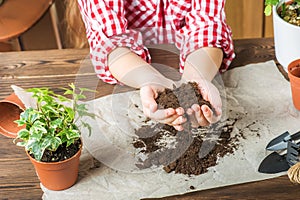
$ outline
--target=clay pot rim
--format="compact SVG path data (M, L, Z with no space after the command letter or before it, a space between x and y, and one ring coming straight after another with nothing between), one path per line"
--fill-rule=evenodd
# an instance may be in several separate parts
M20 98L13 92L14 93L12 93L4 99L2 100L0 100L1 106L7 107L11 107L13 109L19 109L20 113L24 112L26 108L24 104ZM0 125L0 134L1 134L6 137L11 138L16 138L17 136L17 132L13 131L13 132L4 128ZM17 130L21 130L23 128L21 127ZM14 125L17 126L17 124Z
M19 108L20 110L25 111L26 108L25 105L23 105L17 104L17 103L10 100L4 100L0 102L3 103L11 104Z
M299 68L300 70L300 58L298 59L297 59L291 62L288 66L288 75L290 79L294 79L293 80L298 82L299 81L300 83L300 77L295 76L292 72L294 68Z
M23 111L25 111L26 107L22 101L16 94L17 93L13 92L11 94L4 99L0 101L2 103L7 103L12 104L16 106L22 110ZM10 100L12 99L16 100L14 101Z
M16 138L18 136L17 133L15 133L8 131L4 129L0 126L0 134L2 134L2 135L7 137L10 138Z

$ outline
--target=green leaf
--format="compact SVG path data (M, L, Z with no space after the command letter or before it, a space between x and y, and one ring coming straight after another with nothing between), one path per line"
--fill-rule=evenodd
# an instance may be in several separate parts
M71 139L67 141L67 143L66 147L71 146L69 145L74 144L75 140L73 139Z
M28 130L24 129L20 130L17 134L18 134L17 137L18 138L26 141L27 140L29 139L30 133Z
M29 116L29 120L28 118L29 122L31 122L32 123L36 121L39 117L39 113L35 112L31 112Z
M47 133L46 124L40 121L36 121L32 126L30 130L30 132L34 133L39 134Z
M51 141L52 143L52 137L50 136L47 137L45 137L42 142L41 144L41 148L44 149L46 149L52 145Z
M18 126L22 126L26 124L26 121L22 119L18 119L20 120L16 120L13 122L17 123Z
M34 110L32 109L34 108L27 108L25 111L20 114L20 120L28 121L29 119L29 117Z
M45 149L42 149L40 144L38 143L34 143L32 146L31 151L33 154L35 159L39 161L41 160L43 153Z
M272 12L272 6L271 5L267 5L265 8L264 13L266 16L270 16Z
M42 134L37 131L31 131L30 137L28 141L32 141L30 140L37 142L39 142L43 136Z
M265 5L269 5L273 6L277 5L280 1L281 0L265 0Z
M83 126L84 127L88 129L89 133L88 135L91 136L91 131L92 133L91 126L89 124L82 121L81 122Z
M62 144L63 144L62 140L58 137L53 137L51 141L51 148L54 150L52 151L56 151L58 147Z
M82 94L78 94L77 97L77 99L85 99L86 97L86 96Z
M87 104L77 104L76 107L77 110L87 110L86 105Z
M43 106L42 107L42 111L45 113L52 113L56 115L58 114L58 112L55 108L54 106L53 108L53 105L48 104Z
M67 95L72 95L73 93L73 91L69 89L62 88L64 89L65 89L65 90L64 94Z
M92 113L90 113L86 111L78 111L78 114L80 117L85 116L89 117L93 119L95 119L96 115Z
M27 143L25 142L19 142L15 145L22 147L25 147Z
M25 146L25 149L34 155L34 158L39 161L41 160L44 150L44 149L41 148L41 144L37 141L33 139L30 139Z
M62 144L67 142L68 141L68 137L67 139L66 135L62 135L58 138L60 138Z
M87 88L79 88L81 92L90 92L97 93L97 91L96 90L92 90Z
M56 129L56 128L64 126L63 125L63 119L62 118L58 118L50 122L50 125L52 129Z
M74 90L75 90L75 86L74 83L70 83L69 86L71 88Z
M49 135L43 139L43 142L41 146L42 149L47 149L52 151L56 151L57 149L62 143L60 139L61 138L55 137Z
M71 121L73 121L75 117L75 113L73 109L72 108L66 107L65 109L68 115L69 119L71 119Z
M66 131L66 135L67 139L76 139L80 137L80 132L77 130L71 130L73 129Z
M276 6L280 1L281 0L265 0L265 6L264 13L266 16L270 16L272 12L272 6Z

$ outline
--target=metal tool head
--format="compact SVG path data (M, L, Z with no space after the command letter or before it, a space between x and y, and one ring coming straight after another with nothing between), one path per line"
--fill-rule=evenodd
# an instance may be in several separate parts
M287 148L287 142L291 137L289 132L287 131L283 133L277 137L273 139L267 144L266 149L270 151L275 151Z
M297 132L291 135L290 135L288 131L287 131L270 141L266 148L268 150L273 151L277 151L287 149L288 143L288 141L292 141L296 143L300 140L300 131Z
M290 167L286 159L286 154L284 155L280 155L280 154L276 152L273 152L267 156L261 163L258 169L259 172L262 173L272 174L287 171Z

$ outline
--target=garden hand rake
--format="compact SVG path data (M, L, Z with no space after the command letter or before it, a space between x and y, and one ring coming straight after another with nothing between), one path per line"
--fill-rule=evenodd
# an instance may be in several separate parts
M300 184L300 170L299 153L300 143L295 143L292 141L288 141L288 143L287 154L286 159L290 167L287 173L289 178L291 182Z

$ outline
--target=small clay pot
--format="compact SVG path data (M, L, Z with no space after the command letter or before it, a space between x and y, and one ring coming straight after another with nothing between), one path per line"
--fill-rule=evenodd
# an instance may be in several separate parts
M0 134L10 138L14 138L17 136L17 132L25 127L26 126L21 126L19 127L14 121L19 119L20 118L20 114L25 110L25 106L15 93L12 93L12 94L3 100L0 101Z
M300 110L300 59L296 59L298 60L295 60L288 65L288 75L290 80L291 90L292 95L293 103L296 109Z
M36 173L38 176L43 186L50 190L63 190L69 188L75 184L77 180L78 176L79 165L80 161L80 157L82 149L82 144L78 152L72 157L66 160L58 162L42 162L38 161L33 158L26 152L27 156L29 157L32 164L34 165Z

